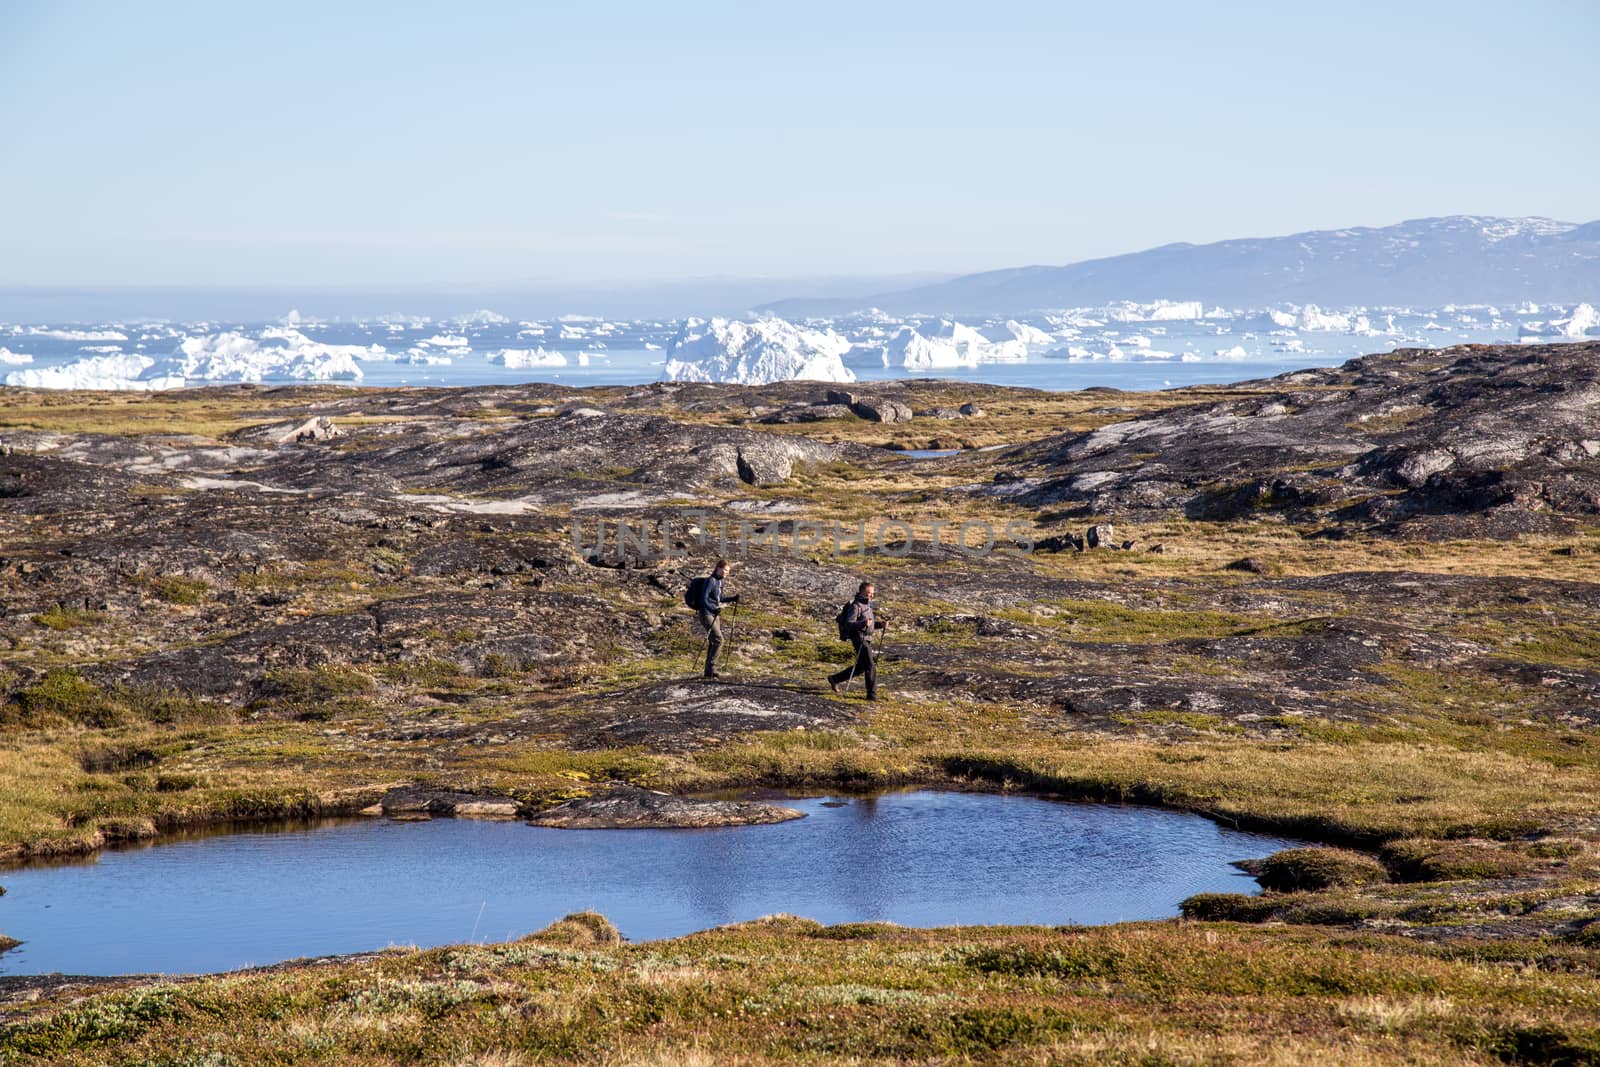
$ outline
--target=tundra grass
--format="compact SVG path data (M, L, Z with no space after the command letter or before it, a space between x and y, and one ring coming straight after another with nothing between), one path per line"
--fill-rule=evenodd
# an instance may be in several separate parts
M94 996L47 994L0 1029L0 1051L10 1064L203 1063L431 1064L518 1067L542 1063L644 1065L970 1063L1074 1064L1399 1064L1592 1063L1600 1055L1600 949L1515 940L1482 954L1433 950L1392 937L1214 923L1136 924L1105 928L1013 927L923 931L870 923L831 927L779 916L669 941L622 945L601 917L578 915L517 943L385 952L375 958L109 990Z

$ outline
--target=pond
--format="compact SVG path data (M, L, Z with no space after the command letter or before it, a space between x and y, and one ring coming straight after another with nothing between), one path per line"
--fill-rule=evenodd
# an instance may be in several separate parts
M345 820L306 827L205 836L101 854L88 862L0 871L0 931L25 943L0 957L0 974L205 973L302 957L415 945L507 940L535 931L572 912L590 908L606 914L630 940L663 938L783 911L830 923L880 920L915 926L963 924L1093 924L1174 916L1182 898L1203 891L1254 892L1256 884L1228 865L1231 860L1262 856L1297 843L1223 828L1200 816L1137 807L1070 803L1027 797L918 790L880 795L784 799L808 817L776 825L696 830L570 830L533 827L519 822Z
M908 449L896 451L891 454L907 459L939 459L960 455L964 450L960 448L950 448L948 449Z

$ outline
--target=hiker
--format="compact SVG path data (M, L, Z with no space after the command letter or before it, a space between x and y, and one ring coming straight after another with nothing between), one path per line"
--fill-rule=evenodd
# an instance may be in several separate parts
M863 679L867 700L876 700L876 676L872 645L877 631L885 629L885 621L876 619L873 600L876 586L869 582L862 582L858 588L855 598L841 610L836 618L841 639L849 640L856 654L853 665L830 676L827 681L834 693L841 693L852 678L858 676Z
M713 679L721 677L714 667L723 643L723 637L720 625L720 613L724 605L739 603L739 595L723 596L722 585L730 570L729 562L725 559L719 559L709 577L705 579L697 606L699 622L707 630L707 637L704 678Z

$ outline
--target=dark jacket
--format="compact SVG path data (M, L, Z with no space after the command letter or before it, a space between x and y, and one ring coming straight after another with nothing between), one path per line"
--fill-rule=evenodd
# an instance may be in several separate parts
M710 575L705 581L700 610L713 615L719 614L723 605L722 594L722 580L714 575Z
M864 640L871 641L875 627L875 616L872 602L859 595L846 609L844 623L846 632L861 636Z

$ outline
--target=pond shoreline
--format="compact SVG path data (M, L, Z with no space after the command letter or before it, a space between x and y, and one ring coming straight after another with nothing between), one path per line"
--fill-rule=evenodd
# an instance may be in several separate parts
M1100 788L1066 788L1054 781L1032 785L1016 781L1017 768L964 758L947 762L966 771L944 775L912 776L869 785L847 776L829 780L812 777L797 781L774 778L732 782L713 788L671 795L687 799L720 798L757 800L835 794L859 797L922 790L1020 796L1055 801L1133 806L1201 816L1236 831L1288 836L1314 843L1373 851L1385 842L1386 837L1345 832L1314 819L1285 819L1241 813L1232 814L1168 799L1157 790L1107 786ZM0 872L83 861L103 852L163 845L180 841L192 834L250 832L276 823L314 825L325 821L377 816L372 810L388 794L403 790L449 797L457 793L412 782L354 787L331 801L327 794L285 796L280 806L259 805L256 814L188 817L179 812L151 817L155 833L123 838L105 837L98 842L78 840L37 846L12 845L0 850ZM515 801L520 805L514 820L524 822L559 805L520 801L509 793L471 794L484 801ZM433 818L469 817L438 813Z

